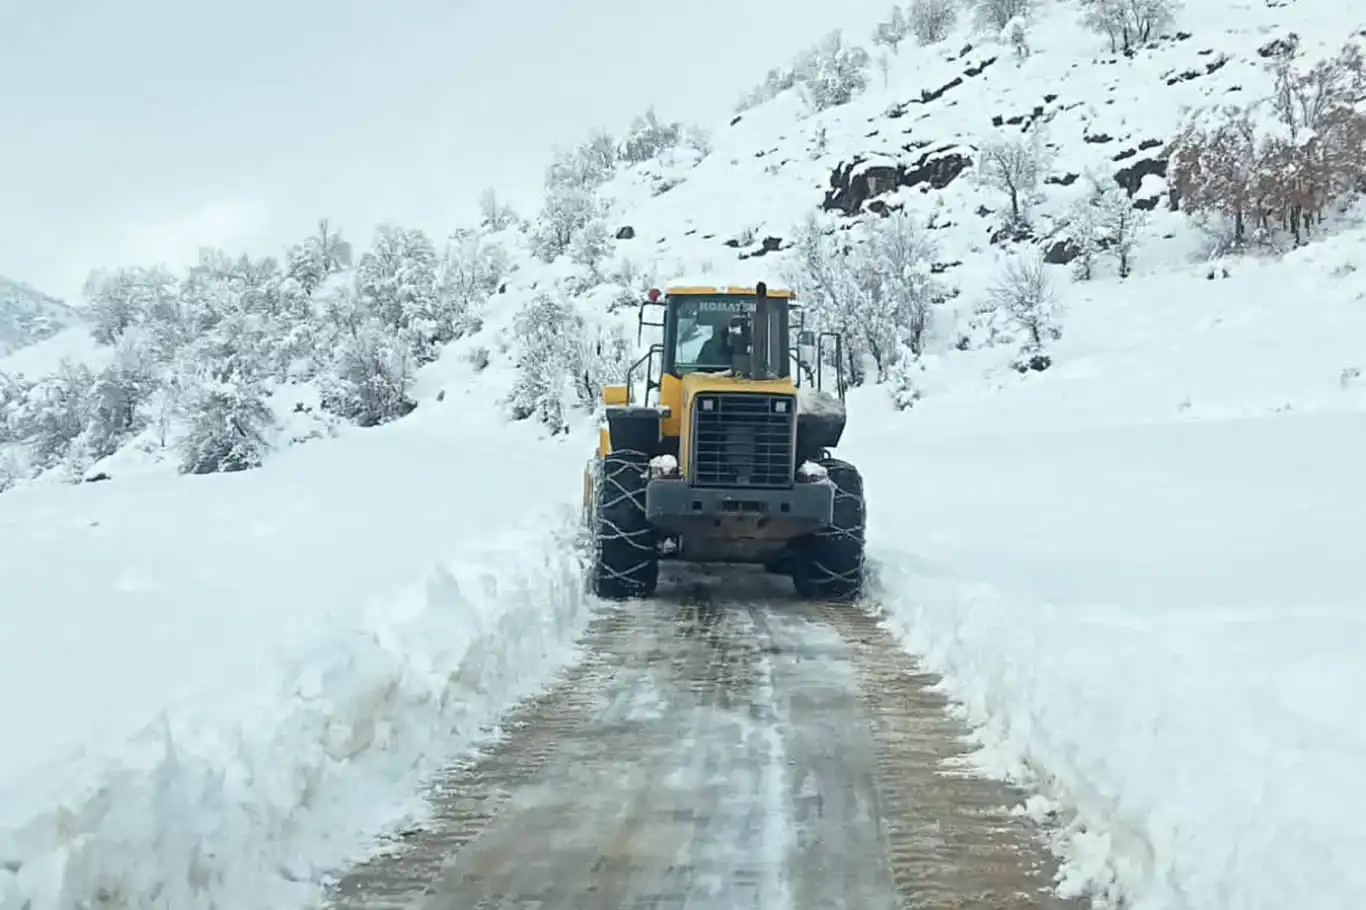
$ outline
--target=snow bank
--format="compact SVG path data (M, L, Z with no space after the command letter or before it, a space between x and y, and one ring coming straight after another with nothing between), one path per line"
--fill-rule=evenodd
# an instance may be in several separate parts
M0 614L0 726L0 907L37 909L92 905L154 907L286 906L308 900L329 870L371 847L373 834L413 810L421 776L473 743L482 728L566 663L587 615L579 558L573 546L574 511L561 504L578 494L577 462L556 444L531 445L527 427L502 427L490 415L477 431L459 408L426 405L405 422L286 452L258 472L199 478L149 478L7 493L0 511L0 551L6 554Z
M917 432L913 419L873 429L859 423L846 453L863 467L870 495L870 551L889 621L945 682L978 729L983 767L1043 791L1035 809L1062 809L1066 891L1099 887L1133 907L1354 908L1366 892L1366 779L1366 731L1360 726L1360 692L1366 692L1366 597L1359 560L1366 549L1366 481L1358 455L1366 446L1366 414L1322 414L1076 429L1057 425L960 436Z

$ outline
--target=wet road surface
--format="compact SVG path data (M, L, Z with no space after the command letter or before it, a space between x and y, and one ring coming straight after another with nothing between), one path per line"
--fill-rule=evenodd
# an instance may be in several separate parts
M773 577L746 573L707 576L695 572L662 587L659 600L605 605L588 632L585 657L544 694L521 705L505 723L506 736L480 757L451 769L434 784L434 818L392 848L346 872L330 895L333 910L549 910L627 908L634 910L883 910L887 908L1080 908L1050 893L1056 866L1028 820L1010 813L1022 796L1005 786L950 767L970 750L933 683L863 608L797 603Z

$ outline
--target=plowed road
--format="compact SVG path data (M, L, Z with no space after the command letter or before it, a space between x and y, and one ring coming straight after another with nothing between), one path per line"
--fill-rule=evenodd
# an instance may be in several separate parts
M1060 908L1074 906L1048 893L1055 867L1027 822L1007 811L1021 796L996 783L943 767L946 760L963 754L962 732L911 660L869 615L851 606L808 606L777 593L771 576L737 574L669 579L681 597L605 607L589 629L587 656L544 695L523 705L508 723L510 734L475 762L451 769L433 790L434 817L391 849L346 873L331 895L334 910L452 910L657 908L661 910L883 910L887 908Z

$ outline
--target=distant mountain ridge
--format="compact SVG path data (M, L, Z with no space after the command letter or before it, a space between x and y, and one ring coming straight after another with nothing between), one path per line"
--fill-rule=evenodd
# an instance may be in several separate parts
M0 275L0 356L4 356L24 347L40 342L81 321L77 311L62 301L21 282Z

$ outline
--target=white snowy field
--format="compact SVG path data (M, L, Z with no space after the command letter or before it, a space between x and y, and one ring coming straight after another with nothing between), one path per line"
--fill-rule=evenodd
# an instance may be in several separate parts
M1211 282L1162 275L1106 288L1070 325L1051 371L1022 378L1002 366L971 378L927 370L927 396L910 411L895 415L879 390L855 392L843 454L864 469L870 500L870 545L881 601L908 648L923 655L978 729L984 767L1023 781L1069 824L1061 841L1067 889L1095 888L1130 907L1349 910L1366 900L1366 730L1361 726L1360 693L1366 692L1366 471L1366 403L1359 383L1340 379L1366 334L1356 271L1335 284L1320 268L1333 243L1280 263L1240 263L1231 279ZM1360 237L1347 235L1340 248L1360 250Z
M0 505L3 596L0 606L0 906L6 910L101 905L188 907L296 906L311 898L325 871L369 847L369 837L415 807L418 779L472 743L481 728L569 660L587 608L572 539L577 513L560 505L577 497L584 448L534 441L529 427L506 424L459 386L441 402L427 396L416 414L396 424L286 451L261 470L199 478L150 476L71 487L37 486L8 492Z

